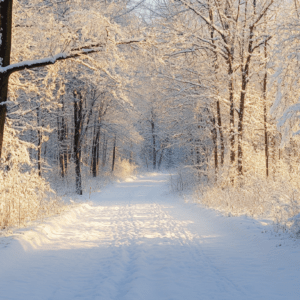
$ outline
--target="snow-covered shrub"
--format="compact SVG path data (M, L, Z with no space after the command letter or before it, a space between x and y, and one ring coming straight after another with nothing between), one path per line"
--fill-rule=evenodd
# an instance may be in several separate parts
M227 178L213 186L202 185L198 185L195 191L195 200L210 208L216 209L233 216L246 215L256 218L264 217L273 220L275 224L279 226L283 229L291 228L295 232L300 231L300 221L295 216L300 213L300 190L297 185L297 181L299 182L299 178L293 180L283 175L277 178L272 178L266 179L253 174L249 174L243 179L243 184L232 186Z
M74 201L75 194L75 182L76 178L75 169L75 164L71 158L68 162L68 166L64 177L61 176L61 170L59 166L53 167L49 173L46 178L57 195L63 197L67 196L71 196ZM91 169L88 164L82 163L81 166L81 172L82 186L83 194L87 194L95 192L99 192L107 183L113 181L112 175L110 170L99 168L99 173L97 177L93 177L91 173Z
M229 174L229 168L223 168L216 174L213 169L209 170L204 174L198 169L194 167L179 167L176 174L170 176L170 187L172 191L187 194L191 194L194 201L202 204L207 207L222 211L224 214L234 216L246 215L255 218L264 218L272 220L277 228L285 230L288 229L300 237L300 176L296 171L292 173L290 165L281 160L276 166L276 173L272 172L267 180L265 175L257 169L254 168L255 164L252 164L253 171L245 174L242 180L235 177L235 185L232 184Z
M41 177L38 174L31 164L28 151L28 148L35 146L18 139L14 130L6 126L0 172L0 229L15 225L22 226L28 221L43 218L43 217L60 211L62 206L60 201L56 198L54 193L51 189L49 184Z

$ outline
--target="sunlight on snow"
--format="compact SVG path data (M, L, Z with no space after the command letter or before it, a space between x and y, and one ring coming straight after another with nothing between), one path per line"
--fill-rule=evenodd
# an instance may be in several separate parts
M67 213L50 221L43 225L39 225L36 229L27 232L19 239L25 251L33 249L44 250L51 250L72 249L102 247L107 247L112 246L117 247L125 245L148 243L150 239L154 243L159 244L163 243L180 245L201 238L188 230L188 226L193 221L187 221L177 220L165 211L163 206L156 204L112 205L114 206L92 206L88 204L83 204Z

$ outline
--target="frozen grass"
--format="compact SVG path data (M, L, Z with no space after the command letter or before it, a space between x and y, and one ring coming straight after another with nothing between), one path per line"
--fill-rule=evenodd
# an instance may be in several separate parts
M0 171L0 229L6 229L13 226L23 227L30 221L38 219L42 219L50 215L59 213L63 207L63 203L55 194L46 180L38 175L36 171L32 166L29 158L28 147L34 147L27 143L20 141L16 136L13 130L7 127L4 142L3 152Z
M255 218L266 218L270 219L283 230L292 229L294 233L299 234L298 222L294 217L300 213L300 195L299 190L292 187L288 181L283 178L277 181L260 178L250 178L247 179L245 184L235 187L229 185L209 187L199 186L195 191L195 199L208 207L213 208L234 216L246 215Z
M129 160L119 158L116 160L114 172L111 171L111 167L110 165L103 168L99 168L99 173L97 177L92 177L90 167L89 165L82 164L81 172L82 178L82 188L85 195L97 192L100 192L102 188L108 184L113 182L117 180L123 180L131 176L136 175L137 166L134 164L129 162ZM73 162L69 162L66 176L63 179L60 174L60 170L58 167L47 174L47 179L51 184L52 189L54 190L56 194L62 197L70 196L74 197L75 189L75 165Z
M300 176L294 173L277 173L276 177L273 176L268 179L262 176L255 174L249 174L243 178L243 181L235 184L235 187L231 184L228 176L218 176L218 180L213 179L208 182L202 179L197 172L197 170L185 168L186 169L180 169L177 175L170 178L170 185L172 190L182 193L191 193L193 200L207 207L215 209L226 215L233 216L238 216L245 215L256 219L261 218L272 220L276 228L285 231L290 231L300 237Z
M37 173L33 171L23 173L16 170L12 170L6 174L2 170L0 173L0 229L4 229L13 226L23 227L30 221L43 218L50 215L59 213L63 206L62 202L55 195L51 190L49 185L46 181L39 177Z

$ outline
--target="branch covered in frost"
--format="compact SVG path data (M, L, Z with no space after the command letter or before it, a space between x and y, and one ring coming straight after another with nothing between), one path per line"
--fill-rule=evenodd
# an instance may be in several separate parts
M101 44L93 44L91 45L73 49L70 54L66 53L60 53L53 56L36 60L26 61L13 64L9 65L5 67L0 67L0 73L6 73L9 75L15 72L21 71L27 69L31 69L45 66L54 64L59 61L67 59L79 57L83 55L86 55L97 52L102 51L104 46ZM137 39L135 40L125 40L115 43L118 45L126 45L130 44L137 43L144 41L143 39Z

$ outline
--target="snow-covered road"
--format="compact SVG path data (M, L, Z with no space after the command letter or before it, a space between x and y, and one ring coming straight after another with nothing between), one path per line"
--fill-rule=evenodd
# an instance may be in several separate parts
M195 204L186 203L180 198L168 193L167 174L151 174L107 187L102 193L92 194L90 203L77 206L60 216L51 218L44 223L23 231L13 239L7 238L0 238L0 300L67 300L71 299L128 300L212 300L274 299L295 300L300 299L300 249L299 242L271 234L260 222L245 218L229 218Z

